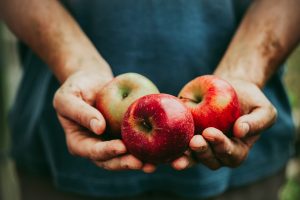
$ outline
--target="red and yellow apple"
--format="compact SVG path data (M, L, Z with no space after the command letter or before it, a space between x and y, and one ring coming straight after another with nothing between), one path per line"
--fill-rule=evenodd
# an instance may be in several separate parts
M193 116L194 121L195 125L195 134L201 134L204 129L208 127L214 127L220 130L226 134L230 134L234 123L240 115L240 107L238 98L236 93L233 87L226 81L213 75L205 75L196 78L185 85L178 95L181 100L190 110Z
M194 133L194 124L192 115L185 105L177 98L171 95L165 94L150 94L152 95L147 95L135 101L129 108L124 117L121 129L122 135L122 139L129 152L144 162L155 163L162 163L172 161L184 153L187 149L190 141Z
M150 94L160 93L155 85L151 81L145 77L139 74L135 73L126 73L120 75L116 77L102 88L102 90L98 93L96 102L96 106L98 110L102 113L108 125L108 131L111 136L118 138L121 136L121 125L123 117L129 106L136 100L141 97Z

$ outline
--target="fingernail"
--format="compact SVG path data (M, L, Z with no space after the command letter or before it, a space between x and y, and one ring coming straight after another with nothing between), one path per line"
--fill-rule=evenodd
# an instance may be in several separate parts
M178 161L177 166L176 166L178 170L182 170L186 168L187 167L189 163L188 159L184 157L185 158L182 158Z
M99 132L100 125L101 127L101 122L100 121L96 119L92 119L90 122L90 126L92 131L97 134L101 134Z
M152 173L156 170L155 166L149 165L150 164L145 164L143 168L142 169L144 173Z
M126 149L125 145L118 145L117 147L116 145L116 150L117 154L121 154L126 153L127 149Z
M250 128L248 123L243 122L243 124L242 122L240 126L241 130L241 135L242 137L247 136L245 135L249 132Z
M209 130L205 130L207 131L203 134L204 138L210 142L214 142L216 141L216 137L217 137L219 133L216 129L212 128L209 128Z
M202 141L205 141L201 138L203 137L199 135L195 135L197 136L194 136L190 142L190 148L194 151L198 153L199 153L205 150L206 145L204 144L207 144ZM188 151L189 154L184 153L189 156L190 156L190 152Z

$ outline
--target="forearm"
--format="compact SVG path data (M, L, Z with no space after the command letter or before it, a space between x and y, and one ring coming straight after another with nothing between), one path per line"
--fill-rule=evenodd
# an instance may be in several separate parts
M300 39L300 14L299 10L300 2L299 0L280 0L275 2L272 0L258 0L253 2L243 19L224 56L215 72L218 75L222 77L232 77L247 80L253 82L261 88L294 48L298 43Z
M10 28L16 35L19 38L32 48L50 67L58 79L62 82L70 75L77 71L88 68L97 68L97 70L105 76L113 76L108 65L100 55L90 41L83 32L75 21L59 2L60 1L48 0L2 0L0 4L0 10L1 16Z

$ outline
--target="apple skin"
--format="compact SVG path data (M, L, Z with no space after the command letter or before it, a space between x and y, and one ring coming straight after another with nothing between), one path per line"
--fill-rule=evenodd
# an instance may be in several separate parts
M214 127L220 130L224 133L229 136L231 134L233 125L238 118L241 114L239 101L236 93L234 89L228 82L213 75L204 75L196 78L191 81L183 87L178 96L181 100L190 110L193 116L194 121L195 125L195 134L201 134L204 129L210 127Z
M121 138L121 124L125 113L130 105L136 100L141 97L150 94L160 93L155 85L151 81L145 77L139 74L135 73L126 73L120 75L116 77L105 85L97 95L96 108L101 112L105 119L108 126L106 132L114 138Z
M169 162L179 157L187 150L190 141L194 134L194 124L192 115L188 109L179 99L171 95L165 94L152 94L143 97L134 102L129 108L124 117L122 125L122 139L128 151L142 161L156 164Z

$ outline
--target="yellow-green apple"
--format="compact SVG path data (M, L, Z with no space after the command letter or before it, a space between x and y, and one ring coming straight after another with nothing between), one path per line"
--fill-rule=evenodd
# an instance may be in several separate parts
M104 86L98 94L96 104L97 109L102 113L108 125L108 132L111 136L116 138L120 138L121 134L121 125L123 117L126 111L130 105L137 99L148 94L160 93L157 88L150 80L143 76L139 74L135 73L126 73L118 76Z
M129 108L124 117L121 129L122 135L122 139L129 152L141 160L145 162L157 164L172 161L184 153L187 149L190 141L194 133L194 126L192 114L179 99L171 95L165 94L150 94L152 95L147 95L135 101Z
M193 116L194 121L195 125L195 134L201 134L204 129L208 127L214 127L222 131L228 135L232 130L233 125L236 120L240 115L240 107L237 95L234 89L228 82L213 75L204 75L198 77L186 84L180 92L178 96L182 101L190 110Z

